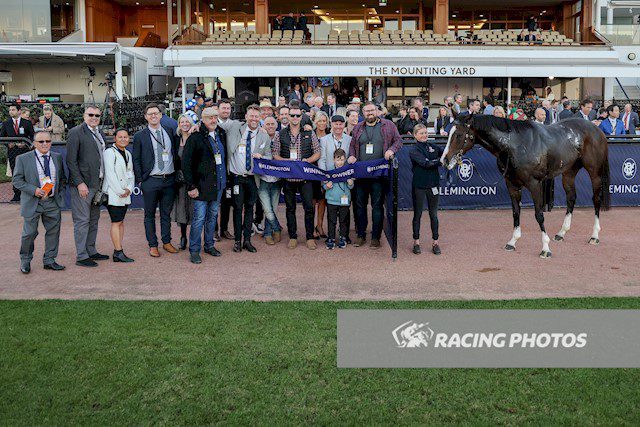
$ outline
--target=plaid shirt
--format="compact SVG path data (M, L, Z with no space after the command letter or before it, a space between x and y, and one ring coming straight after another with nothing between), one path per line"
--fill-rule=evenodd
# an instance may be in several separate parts
M296 136L291 138L290 150L296 150L297 161L302 161L301 138L302 129L301 128ZM280 132L276 132L272 141L271 148L273 157L280 156L281 147L280 136ZM314 154L320 153L321 149L319 141L315 132L311 131L311 145L313 153ZM287 181L294 182L301 182L304 180L298 179L287 179Z

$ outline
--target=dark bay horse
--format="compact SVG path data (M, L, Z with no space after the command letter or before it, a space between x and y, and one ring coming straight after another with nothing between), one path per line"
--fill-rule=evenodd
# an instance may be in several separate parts
M527 188L531 193L535 209L535 217L540 227L543 247L539 257L550 258L549 238L545 230L543 209L545 201L543 187L545 181L561 174L563 186L567 197L567 211L562 227L555 237L555 241L562 241L571 224L572 214L576 200L575 177L579 170L584 167L588 173L592 182L595 219L592 233L589 243L598 245L600 228L599 217L601 208L606 211L610 205L608 149L606 135L592 123L579 118L569 119L547 126L527 121L517 121L485 115L458 115L450 132L448 142L441 160L449 170L461 163L462 156L477 143L496 156L498 168L503 175L512 201L514 228L512 237L504 249L514 251L517 240L521 237L520 220L521 187Z

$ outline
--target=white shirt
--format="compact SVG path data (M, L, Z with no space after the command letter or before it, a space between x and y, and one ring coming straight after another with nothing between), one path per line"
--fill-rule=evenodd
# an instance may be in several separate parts
M257 128L253 131L247 126L243 134L241 143L236 150L230 157L229 164L229 170L232 174L243 176L254 174L250 171L246 171L246 152L247 148L246 143L248 132L251 132L251 153L255 152L256 138L259 130ZM244 150L240 148L244 146Z
M97 127L93 128L87 125L88 128L93 135L94 140L98 146L100 151L101 165L100 167L99 178L102 179L104 178L104 163L103 156L106 145Z
M580 109L580 113L585 120L589 120L589 119L588 115L585 115Z
M46 176L44 170L45 164L44 155L37 150L35 150L36 156L36 165L39 177L39 182L41 183L40 188L42 188L42 184L43 180ZM51 174L50 178L54 187L49 195L52 196L56 190L55 186L56 178L56 170L55 165L51 158L51 152L45 154L48 156L49 166Z
M153 147L154 157L154 166L150 174L151 175L157 175L170 174L175 171L173 162L171 138L161 125L157 129L153 129L150 125L148 128L151 133L151 139ZM164 168L161 170L158 165L157 152L158 144L162 149L164 160ZM161 140L157 141L156 131L161 130Z
M615 135L616 131L616 125L617 119L615 118L609 118L608 120L610 121L612 129L611 134L611 135Z

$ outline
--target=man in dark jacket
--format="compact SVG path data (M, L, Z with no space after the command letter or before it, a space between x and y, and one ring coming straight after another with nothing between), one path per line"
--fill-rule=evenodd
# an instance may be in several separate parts
M225 131L217 126L218 112L215 108L204 108L201 120L202 124L200 132L195 133L189 137L186 144L183 159L182 169L189 196L194 199L194 209L190 232L189 243L190 259L193 264L201 264L200 254L203 228L204 228L204 252L216 257L222 256L220 252L214 247L214 232L222 195L226 186L226 160L225 155L226 135Z
M1 124L0 131L0 137L21 137L26 138L31 141L34 135L34 129L31 121L21 118L21 105L16 103L9 106L9 112L10 118ZM29 147L26 143L18 142L8 143L8 158L10 167L12 171L15 169L15 158L19 155L29 152ZM20 191L14 185L13 190L14 194L11 202L20 202Z
M568 99L563 102L563 108L560 112L558 116L560 121L574 116L574 114L571 109L571 103Z
M289 13L289 15L284 17L282 21L282 30L291 30L291 31L295 30L296 26L296 20L294 17L293 13Z

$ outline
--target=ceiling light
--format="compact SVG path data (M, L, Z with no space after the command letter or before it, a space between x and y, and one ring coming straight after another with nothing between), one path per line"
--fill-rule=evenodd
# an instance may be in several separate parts
M458 16L455 14L453 14L452 17L455 18Z
M141 3L137 2L136 1L136 5L139 5Z
M314 7L315 9L319 8L319 6L315 5Z
M549 76L548 78L549 80L553 80L556 78L553 76Z
M548 11L544 10L543 9L542 13L546 13Z
M163 5L166 3L163 1L159 4Z
M401 12L398 10L397 10L394 12L398 14Z
M484 18L484 15L482 14L479 15L480 18Z
M223 8L221 9L223 12L227 10L226 8Z

